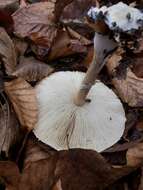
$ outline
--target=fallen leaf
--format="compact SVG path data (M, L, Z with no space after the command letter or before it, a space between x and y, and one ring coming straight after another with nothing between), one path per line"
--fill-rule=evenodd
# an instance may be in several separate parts
M90 8L90 7L95 6L96 6L96 0L76 0L74 1L66 7L65 8L62 15L64 19L77 19L75 18L82 19L82 21L87 12Z
M79 40L82 44L88 46L86 45L91 45L92 43L92 41L88 40L88 39L77 32L72 29L73 28L68 27L66 28L70 36L75 39Z
M0 161L0 176L4 182L6 186L6 190L20 190L16 187L18 187L20 180L20 175L19 170L17 166L14 162L8 161Z
M28 4L26 0L20 0L20 8L26 7Z
M95 151L89 150L75 149L67 151L60 151L59 154L58 160L56 166L55 174L61 181L61 186L63 190L76 190L74 189L83 190L94 190L92 189L98 190L102 190L106 187L113 183L117 180L133 171L133 168L122 166L113 168L100 154Z
M32 81L37 81L41 80L45 77L51 74L51 73L55 70L46 64L37 60L33 57L25 58L26 57L21 57L20 62L15 71L12 75L23 78L24 79L31 82Z
M61 180L58 180L58 181L54 186L52 189L53 190L62 190L61 184Z
M60 18L64 8L69 4L75 0L53 0L54 3L55 1L55 21L58 22ZM51 0L47 0L49 1Z
M8 103L0 106L2 106L0 110L0 152L5 152L5 154L8 158L9 153L9 149L16 143L16 141L19 137L19 125L17 119L13 110L9 107Z
M78 53L86 53L87 51L87 50L86 46L82 44L79 40L76 39L72 39L68 34L66 31L60 31L57 36L57 38L56 38L54 43L48 56L48 60L52 60L67 56Z
M53 2L43 2L39 3L35 3L22 8L16 11L13 15L14 24L15 34L19 37L23 38L27 37L36 43L36 44L46 46L44 47L50 48L57 34L57 28L54 22L55 17L54 15L55 3Z
M130 106L135 107L139 107L143 106L143 78L140 78L135 75L129 67L127 69L127 67L126 63L122 63L124 68L126 68L124 72L124 69L121 70L120 75L116 72L117 70L118 67L119 69L120 62L122 59L122 51L118 49L109 59L107 62L107 68L109 73L112 77L112 82L116 89L118 94L122 100Z
M136 55L136 58L134 60L134 64L132 70L135 75L139 78L143 78L143 55L142 53L142 57L137 57Z
M20 185L19 185L21 189L32 190L36 190L34 189L41 190L50 190L53 185L55 181L55 177L54 172L56 165L57 155L54 157L55 154L58 154L53 149L46 145L38 141L37 140L33 134L31 134L28 139L27 143L25 147L24 157L24 161L23 165L21 181Z
M106 161L100 154L95 151L89 150L76 149L65 151L58 151L60 152L55 151L46 145L42 143L37 141L33 135L29 137L27 142L25 151L24 156L24 164L18 185L15 181L15 176L17 175L19 180L19 173L15 166L12 164L11 168L13 169L9 168L10 172L9 173L5 171L4 175L5 179L9 179L15 190L21 189L32 190L38 189L39 190L45 190L49 189L56 190L76 190L74 189L83 190L102 190L106 187L125 175L126 175L135 170L135 168L124 166L112 166L108 163ZM14 169L14 177L11 171ZM0 172L1 170L1 164L0 166Z
M17 57L22 56L24 55L28 47L28 43L22 39L16 38L16 37L12 39L14 44L15 49L17 56Z
M143 162L143 143L138 143L136 146L132 147L129 149L128 150L126 156L127 161L127 165L131 167L135 167L139 166L137 167L141 166L141 165Z
M9 82L5 82L5 91L11 101L12 104L20 122L23 127L29 130L29 131L33 129L37 121L38 110L37 105L37 101L35 91L31 86L31 85L24 80L25 79L17 78L19 79L15 79Z
M0 9L13 10L13 11L17 9L19 5L19 1L17 0L0 0Z
M0 57L3 63L6 70L7 75L8 74L10 74L15 70L16 62L16 55L13 42L12 41L6 32L3 28L0 28Z

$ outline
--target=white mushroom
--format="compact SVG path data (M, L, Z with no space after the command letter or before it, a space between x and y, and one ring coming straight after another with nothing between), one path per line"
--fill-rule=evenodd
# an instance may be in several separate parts
M143 13L139 10L136 8L129 6L126 4L122 2L120 2L110 7L102 6L104 7L99 8L93 7L89 10L88 15L90 17L95 20L99 18L101 14L105 22L111 30L116 30L124 32L129 32L132 30L136 30L140 28L138 27L143 27Z
M109 38L108 34L103 36L102 34L95 34L95 38L94 41L96 57L95 59L95 54L92 63L89 68L86 74L81 72L59 72L55 73L48 77L42 80L36 87L36 92L39 105L39 116L37 125L35 129L34 128L34 133L38 139L54 148L58 150L64 150L72 148L92 149L100 152L106 149L116 143L121 137L124 131L126 118L122 104L119 99L112 90L99 81L95 81L99 72L103 66L103 61L106 55L118 45L114 40Z
M36 135L38 139L54 148L58 150L64 150L70 148L75 148L92 149L100 152L111 146L119 140L123 133L125 125L125 115L124 110L120 101L113 91L107 87L102 83L98 81L92 88L87 97L92 100L90 103L86 103L82 106L77 106L74 102L74 98L80 88L81 83L85 75L84 73L80 72L57 72L46 78L36 87L36 91L38 99L39 105L39 117L38 121L37 126L34 130L34 134Z

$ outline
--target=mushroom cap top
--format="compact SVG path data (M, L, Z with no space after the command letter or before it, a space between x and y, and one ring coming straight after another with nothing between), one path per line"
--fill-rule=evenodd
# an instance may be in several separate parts
M143 27L143 14L139 9L129 6L126 4L122 2L120 2L116 4L109 7L104 6L100 8L92 7L88 12L88 16L94 20L102 19L108 26L110 30L114 30L120 32L125 32L130 33L135 30L137 30L141 27Z
M65 150L70 148L74 148L91 149L100 152L106 149L116 143L121 137L124 131L125 127L125 120L126 122L125 113L123 107L119 99L112 90L107 87L102 83L98 81L93 86L88 95L88 97L92 101L89 103L85 103L82 107L74 105L74 98L78 91L80 87L82 81L85 76L85 73L79 72L71 72L67 71L65 72L59 72L55 73L44 79L36 86L36 92L38 101L39 111L39 115L37 124L33 132L39 140L48 145L58 150Z

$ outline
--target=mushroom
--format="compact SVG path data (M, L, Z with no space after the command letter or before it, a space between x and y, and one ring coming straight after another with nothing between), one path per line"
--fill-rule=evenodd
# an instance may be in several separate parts
M109 31L107 32L112 34L112 38L117 42L117 46L121 46L121 48L118 48L110 57L107 62L107 67L108 71L112 77L112 82L118 94L122 100L123 101L134 107L138 106L142 106L142 93L141 89L142 83L142 78L138 78L132 71L129 67L126 69L125 76L123 73L123 76L119 78L117 73L115 72L118 68L119 65L126 65L125 61L120 61L122 60L122 56L127 58L125 59L128 60L128 55L126 55L126 51L130 52L129 56L132 55L132 60L133 58L134 57L139 58L135 54L135 52L139 50L140 44L140 39L142 38L143 24L143 12L136 8L134 8L125 4L121 2L118 3L110 7L106 7L96 8L93 7L89 10L88 15L92 20L94 25L98 25L96 24L100 17L100 21L104 22ZM100 40L100 43L96 43L96 50L100 51L99 50L102 43L104 48L107 44Z
M127 33L129 33L134 30L137 30L141 27L143 27L143 14L139 9L129 6L126 4L122 2L120 2L110 7L108 7L104 6L100 8L92 7L88 12L88 16L95 20L95 21L100 18L101 20L103 19L106 24L107 24L110 30L126 32Z
M121 137L124 131L126 118L124 110L121 102L114 92L97 79L98 74L103 66L105 62L104 60L108 53L117 47L117 42L109 36L110 31L106 36L105 33L107 27L103 24L97 26L97 31L101 32L95 34L94 42L95 54L86 74L81 72L70 72L70 71L54 73L40 82L35 88L37 96L39 109L39 115L37 125L33 132L40 141L58 150L65 150L73 148L91 149L100 152L108 148L117 142Z

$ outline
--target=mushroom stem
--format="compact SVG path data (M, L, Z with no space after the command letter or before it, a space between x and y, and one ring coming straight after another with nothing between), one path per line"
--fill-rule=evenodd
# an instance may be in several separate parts
M105 65L106 61L104 61L104 59L108 52L109 52L115 48L117 47L117 43L110 39L108 35L104 35L96 33L95 35L94 42L94 53L93 57L92 62L89 67L86 74L84 79L83 80L79 90L74 100L74 102L77 106L81 106L85 104L86 100L86 98L92 86L93 85L94 85L98 75L100 71L103 67Z

